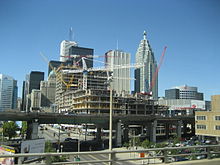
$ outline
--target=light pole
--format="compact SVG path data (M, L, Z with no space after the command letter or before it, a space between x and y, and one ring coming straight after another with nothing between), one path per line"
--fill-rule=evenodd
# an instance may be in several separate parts
M109 121L109 151L112 151L112 124L113 112L112 105L113 107L112 101L113 103L113 92L111 88L111 84L110 86L110 106ZM110 152L109 156L109 160L112 160L112 155ZM109 165L112 165L112 162L109 162Z
M80 129L78 129L78 154L80 151ZM78 156L79 158L79 155Z
M60 152L60 124L59 126L58 139L58 152Z

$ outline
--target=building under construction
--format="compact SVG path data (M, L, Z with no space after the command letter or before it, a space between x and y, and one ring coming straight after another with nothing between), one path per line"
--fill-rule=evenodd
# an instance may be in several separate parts
M60 112L66 112L80 114L108 114L110 107L110 91L108 87L109 83L109 78L111 73L105 69L78 69L72 66L62 66L57 69L56 92L56 103ZM113 110L114 114L132 114L143 115L155 113L158 113L158 111L166 111L168 107L155 105L154 101L145 97L145 96L126 94L118 94L113 90Z

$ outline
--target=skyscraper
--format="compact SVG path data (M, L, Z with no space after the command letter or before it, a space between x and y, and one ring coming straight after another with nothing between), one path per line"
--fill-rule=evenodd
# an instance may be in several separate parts
M0 111L3 111L9 109L16 109L17 107L17 89L18 91L17 85L17 81L15 80L11 77L6 75L0 74Z
M26 76L26 80L27 81L23 82L23 86L22 101L22 108L23 106L22 110L25 111L29 111L29 109L31 105L31 97L30 95L33 89L40 89L40 82L44 80L44 72L35 71L31 71L31 73L30 74Z
M144 66L140 68L135 69L135 92L137 93L141 92L145 92L149 93L152 92L152 95L153 99L158 99L158 75L155 76L156 73L157 63L155 59L154 54L148 40L146 38L146 33L144 30L143 37L143 38L140 43L136 53L136 63L139 64L143 64Z
M44 80L44 72L36 71L31 71L31 72L29 76L29 85L28 92L29 90L28 94L29 94L31 93L33 89L40 89L40 82Z
M119 50L111 50L107 52L105 57L106 67L111 69L112 72L113 70L113 88L116 92L120 94L124 92L125 93L129 94L130 92L130 68L123 68L125 67L120 68L120 66L129 65L130 65L130 54Z
M93 54L94 50L90 48L79 47L77 43L75 41L71 41L65 40L61 42L60 49L60 60L64 65L78 63L79 66L82 67L82 62L81 58L84 56L86 56L87 59L85 59L86 64L88 68L92 68L93 66Z
M49 107L53 104L55 103L55 99L56 85L56 75L54 71L51 71L48 78L48 81L41 81L40 85L41 97L41 106L44 107Z

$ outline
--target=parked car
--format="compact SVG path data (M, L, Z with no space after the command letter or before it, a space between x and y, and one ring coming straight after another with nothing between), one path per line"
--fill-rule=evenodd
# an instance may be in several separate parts
M78 139L68 138L67 138L63 141L66 142L78 142Z
M183 157L182 157L177 157L176 156L175 161L186 161L190 159Z

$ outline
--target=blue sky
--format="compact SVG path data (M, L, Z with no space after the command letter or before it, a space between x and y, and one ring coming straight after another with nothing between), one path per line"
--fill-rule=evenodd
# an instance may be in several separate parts
M147 30L147 35L158 62L162 53L164 46L168 46L164 61L159 72L159 96L164 96L164 90L172 87L186 84L190 86L197 86L200 92L204 92L206 100L210 100L210 96L216 94L220 94L220 69L219 65L220 59L220 1L217 0L124 0L67 0L0 0L0 55L1 59L0 68L0 73L6 74L11 76L18 80L19 92L19 96L21 96L22 81L25 79L25 75L34 70L44 71L47 75L47 64L39 54L43 52L48 59L59 60L59 46L61 41L69 38L68 29L72 26L74 33L74 38L79 44L79 46L93 48L96 55L102 55L109 50L116 49L118 39L119 48L127 52L131 53L133 64L136 50L142 37L143 31Z

